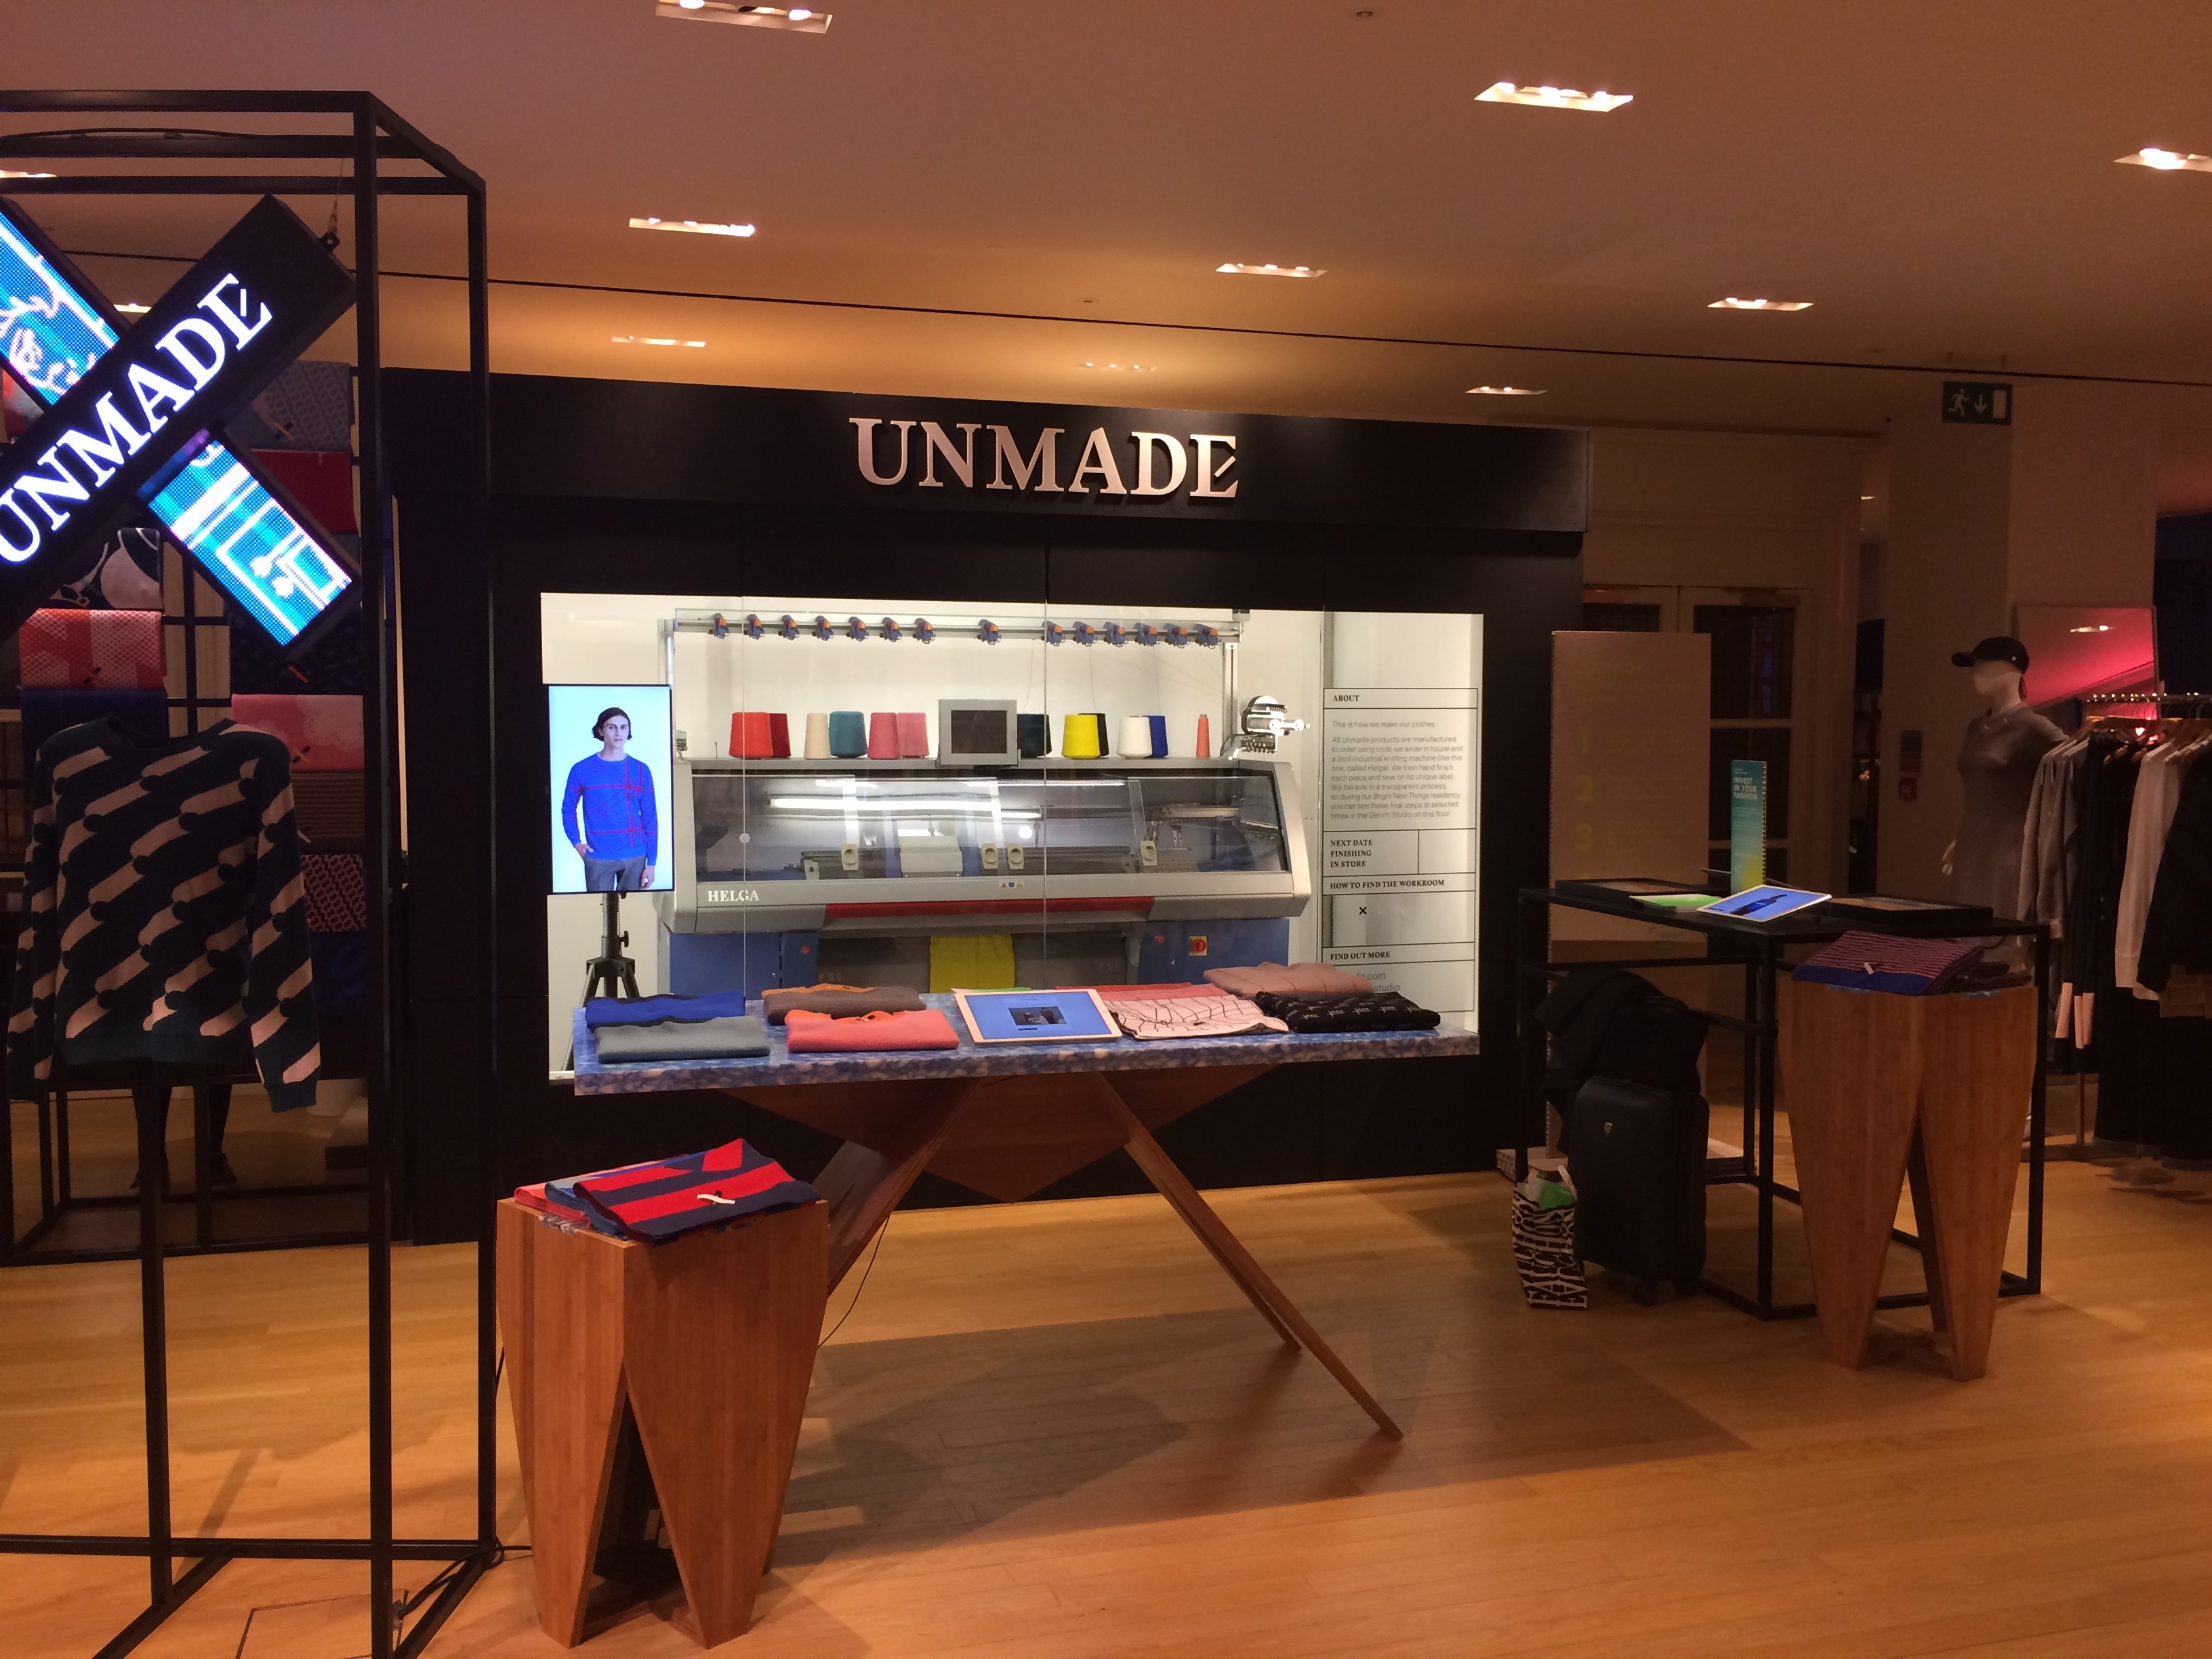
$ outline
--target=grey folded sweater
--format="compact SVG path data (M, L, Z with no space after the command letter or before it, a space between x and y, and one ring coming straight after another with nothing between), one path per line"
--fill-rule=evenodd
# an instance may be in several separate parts
M761 1019L749 1014L691 1022L668 1021L649 1025L601 1026L596 1032L599 1055L602 1063L741 1058L765 1055L770 1051L770 1042Z

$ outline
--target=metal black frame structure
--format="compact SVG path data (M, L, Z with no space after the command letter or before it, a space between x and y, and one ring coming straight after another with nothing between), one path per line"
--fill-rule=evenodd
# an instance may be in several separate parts
M1777 1304L1773 1273L1776 1200L1801 1203L1800 1193L1777 1176L1775 1134L1778 978L1789 949L1828 943L1853 930L1910 936L2033 940L2033 977L2039 993L2039 1030L2048 1031L2051 1004L2050 932L2045 924L1997 920L1962 923L1954 913L1932 913L1928 921L1916 923L1908 913L1843 921L1814 908L1768 924L1640 904L1625 896L1616 902L1549 888L1519 893L1516 1031L1525 1097L1538 1102L1547 1043L1534 1012L1552 982L1578 969L1739 968L1743 973L1745 1017L1711 1014L1713 1025L1741 1035L1744 1045L1741 1159L1709 1166L1708 1185L1750 1185L1758 1197L1756 1290L1750 1297L1706 1275L1701 1290L1763 1321L1809 1317L1817 1312L1814 1303ZM1704 937L1705 956L1642 956L1554 961L1549 949L1548 910L1554 906L1667 927ZM2046 1115L2046 1044L2039 1038L2030 1105L2027 1146L2028 1185L2025 1273L2002 1273L1999 1294L2006 1297L2041 1293ZM1927 1292L1880 1296L1878 1309L1928 1306ZM1917 1236L1893 1227L1893 1242L1918 1250Z
M477 1526L474 1539L396 1539L393 1534L391 1288L397 1059L394 933L405 892L397 790L396 606L382 386L380 208L385 196L457 197L465 204L469 350L468 477L479 525L489 486L488 225L484 181L371 94L357 92L0 92L0 116L119 117L136 123L167 116L329 117L341 131L232 133L157 125L76 126L64 131L0 133L0 161L158 161L179 170L7 179L0 187L15 195L352 197L354 217L361 581L370 970L368 1184L369 1512L366 1536L324 1538L174 1537L170 1519L164 1295L158 1183L142 1182L140 1250L145 1363L149 1520L146 1534L0 1534L0 1552L147 1557L150 1593L147 1607L100 1650L101 1659L130 1652L228 1561L239 1559L365 1560L370 1567L371 1653L378 1659L420 1653L487 1567L496 1562L495 1314L489 1194L483 1206L478 1265ZM450 1572L403 1638L392 1581L397 1560L447 1561ZM495 997L485 996L479 1178L490 1182ZM334 173L228 171L219 163L320 161L337 164ZM160 1139L142 1135L141 1168L158 1167ZM485 879L496 868L487 835ZM194 1562L179 1577L173 1570L179 1556Z

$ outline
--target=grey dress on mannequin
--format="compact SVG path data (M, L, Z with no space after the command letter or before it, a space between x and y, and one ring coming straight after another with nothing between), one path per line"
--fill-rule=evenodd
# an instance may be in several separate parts
M1969 723L1958 763L1964 781L1965 804L1954 854L1950 896L1956 902L1984 906L2005 917L2016 907L2026 815L2039 763L2045 753L2065 739L2061 730L2024 702L1998 714L1985 714Z

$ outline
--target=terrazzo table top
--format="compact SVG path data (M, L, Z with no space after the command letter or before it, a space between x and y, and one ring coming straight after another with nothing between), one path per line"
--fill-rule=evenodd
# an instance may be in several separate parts
M1478 1036L1449 1024L1427 1031L1311 1034L1267 1033L1227 1037L976 1045L969 1037L950 994L930 994L924 1001L943 1011L960 1040L957 1049L789 1054L783 1027L769 1025L771 1051L757 1058L702 1061L601 1063L582 1009L574 1012L574 1089L580 1096L789 1085L815 1083L906 1080L1237 1066L1266 1066L1328 1060L1470 1056L1480 1053ZM747 1010L758 1015L763 1006L755 1000Z

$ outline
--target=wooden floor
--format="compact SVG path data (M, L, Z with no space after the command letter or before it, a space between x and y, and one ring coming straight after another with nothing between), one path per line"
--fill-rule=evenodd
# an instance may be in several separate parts
M722 1651L757 1656L1486 1655L2141 1656L2212 1652L2212 1200L2118 1190L2105 1170L2075 1164L2051 1170L2049 1295L2002 1306L1988 1378L1960 1386L1936 1374L1920 1315L1888 1316L1878 1365L1856 1375L1822 1364L1810 1322L1763 1327L1708 1298L1643 1310L1601 1280L1587 1314L1527 1312L1506 1245L1506 1187L1492 1176L1224 1192L1219 1209L1409 1430L1402 1445L1385 1442L1314 1362L1289 1356L1158 1198L899 1214L854 1313L821 1355L783 1534L754 1632ZM337 1249L176 1261L172 1268L178 1522L183 1530L352 1531L364 1482L361 1254ZM0 1273L0 1528L129 1528L140 1524L135 1269L94 1265ZM471 1252L403 1250L397 1261L400 1530L453 1535L471 1527ZM140 1651L144 1655L331 1659L366 1652L364 1573L318 1564L231 1566ZM130 1562L0 1557L0 1650L13 1659L88 1656L139 1606L143 1567ZM553 1654L531 1613L529 1566L520 1559L490 1574L430 1650L436 1656ZM614 1657L696 1652L672 1627L641 1618L585 1650ZM1749 1210L1739 1193L1716 1200L1716 1259L1741 1262ZM502 1528L526 1536L510 1467Z

